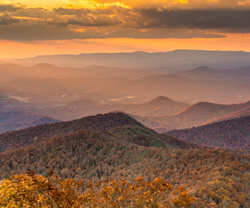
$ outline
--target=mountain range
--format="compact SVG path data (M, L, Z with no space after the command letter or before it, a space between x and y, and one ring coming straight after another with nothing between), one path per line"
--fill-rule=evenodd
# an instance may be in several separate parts
M121 173L128 183L143 176L146 181L152 181L159 176L170 184L179 192L184 187L188 194L196 199L193 208L250 208L250 98L250 52L237 52L177 50L163 53L147 53L143 52L125 53L40 56L26 59L12 60L8 63L0 63L0 180L35 170L36 174L48 177L51 169L63 179L73 179L77 182L83 180L81 191L86 190L89 179L95 184L100 181L120 180ZM169 196L170 200L176 195L172 192ZM185 197L186 193L182 191L181 196Z
M106 113L112 111L121 111L125 112L129 114L134 114L142 116L159 115L167 115L177 113L189 106L189 104L178 102L163 96L158 97L153 99L149 101L144 103L134 104L121 104L117 103L111 104L105 104L99 103L89 99L83 99L75 101L46 110L42 111L43 114L50 115L56 118L65 120L69 120L72 118L78 118L84 116L94 115L100 113Z
M117 67L108 67L93 65L81 68L79 67L61 67L55 66L51 64L45 63L41 63L30 66L22 66L17 64L9 63L0 64L1 80L7 80L17 78L46 78L51 77L61 79L70 78L70 77L74 78L87 77L100 78L121 77L134 78L134 79L155 74L161 74L160 70L152 72L152 71L146 69L142 70L129 69Z
M181 102L193 104L202 101L229 104L235 102L244 102L250 99L249 89L250 85L247 67L242 70L246 73L244 76L239 76L237 71L242 69L222 70L217 70L206 67L200 67L191 71L187 71L180 74L177 70L171 74L165 71L152 69L139 69L135 70L118 67L114 68L98 66L94 66L83 68L76 68L58 67L47 64L40 64L29 67L18 66L13 64L4 64L0 66L1 79L0 84L1 92L7 93L6 95L18 98L36 106L40 105L53 106L59 105L82 99L89 99L105 103L143 103L157 96L164 96ZM215 76L219 73L225 74L225 76ZM207 74L215 74L208 77Z
M144 126L131 117L123 113L109 113L107 114L99 114L95 116L90 116L79 119L74 120L65 122L60 122L48 124L40 125L16 131L8 132L0 134L0 140L1 152L7 151L11 149L13 150L21 147L25 147L34 144L39 144L50 139L54 137L64 136L77 131L82 130L89 130L96 131L109 132L114 135L127 142L134 143L146 146L166 147L170 148L173 144L175 139L171 138L171 144L166 143L162 141L157 133L150 129ZM182 145L186 144L185 141Z
M90 54L68 55L60 55L40 56L24 59L15 59L9 60L10 62L20 64L32 65L40 63L49 63L57 66L76 67L86 67L92 65L101 65L111 67L118 67L122 66L126 68L154 68L165 67L181 69L186 69L195 68L203 65L210 66L210 67L223 69L234 68L250 65L250 55L248 52L236 51L213 51L191 50L175 50L175 51L155 53L149 53L141 51L130 53L96 53Z
M93 116L67 122L63 122L41 125L22 130L6 133L0 135L1 147L4 153L0 153L0 175L1 179L7 178L14 174L24 173L28 171L35 170L37 174L48 176L50 169L53 169L63 179L74 178L77 182L83 179L83 189L85 189L89 180L95 183L106 178L113 178L118 180L121 174L125 177L127 181L131 181L143 175L146 181L159 177L167 181L175 188L182 186L186 187L188 193L196 198L195 207L205 207L214 205L223 207L223 204L229 204L240 206L248 206L249 202L248 197L249 192L248 185L249 183L250 161L249 157L227 151L221 151L204 147L166 135L160 135L153 131L145 127L129 116L122 113L109 113L109 114Z
M191 105L184 103L175 101L169 98L163 96L159 96L147 102L139 104L122 104L118 103L112 104L105 104L88 99L83 99L59 105L45 107L36 109L31 106L29 110L27 107L23 110L19 110L13 107L3 108L0 115L0 133L4 132L33 126L32 122L33 122L45 116L53 117L47 123L56 122L63 120L80 119L81 117L111 112L124 112L130 115L146 126L155 130L158 132L166 132L170 130L179 129L190 128L194 126L198 126L209 123L213 123L218 121L229 120L233 118L248 116L249 114L250 102L226 105L206 102L201 102Z
M225 81L226 79L230 79L233 77L249 77L250 75L250 67L248 66L246 66L234 69L230 69L220 70L212 68L205 66L201 66L194 69L178 72L178 74L186 76L193 78L203 79L212 80L220 80Z
M180 129L191 128L195 126L199 126L203 124L217 120L224 116L227 116L240 110L250 107L250 100L249 102L237 104L225 105L206 102L199 102L188 107L182 111L178 113L173 115L163 116L139 116L133 115L138 121L147 126L156 130L159 129L160 132L165 131L176 129ZM240 116L245 116L246 111L244 110ZM230 115L229 118L230 120Z

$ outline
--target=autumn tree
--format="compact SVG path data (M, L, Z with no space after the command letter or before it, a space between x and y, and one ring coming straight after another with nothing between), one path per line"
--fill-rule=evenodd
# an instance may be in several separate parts
M55 174L54 175L51 169L48 178L35 175L34 171L23 174L2 180L0 184L0 207L41 207L50 208L54 207L59 208L66 208L70 207L74 208L78 208L82 207L89 208L95 207L100 208L123 208L127 207L136 208L153 207L151 208L170 207L189 207L195 201L194 197L190 197L184 189L184 187L180 187L176 192L180 191L178 198L170 200L168 196L172 193L172 186L158 177L154 180L150 182L145 181L143 177L138 177L134 183L129 183L122 176L120 181L108 179L95 183L89 182L87 190L83 193L81 192L82 182L77 183L72 179L63 180Z

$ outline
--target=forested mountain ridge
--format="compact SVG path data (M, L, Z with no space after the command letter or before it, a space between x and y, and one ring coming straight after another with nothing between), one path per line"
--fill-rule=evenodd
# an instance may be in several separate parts
M201 148L197 145L193 144L189 142L179 140L176 138L164 135L163 137L152 130L144 126L137 121L133 118L123 113L119 112L117 113L99 114L95 116L84 117L81 119L74 120L72 121L62 122L40 125L33 127L16 131L8 132L0 134L0 152L5 152L9 150L17 149L20 147L25 147L34 144L39 144L45 141L55 137L67 135L80 130L90 130L104 132L108 133L120 139L129 143L134 143L139 145L148 146L176 148Z
M196 198L195 208L207 207L212 204L217 207L222 207L226 204L238 207L243 206L248 207L250 202L248 196L249 192L250 174L250 159L246 156L228 153L210 149L197 149L181 150L141 146L125 142L107 132L107 133L86 130L76 132L69 135L53 138L38 145L33 145L4 153L0 153L0 174L2 179L15 174L25 173L27 171L35 170L37 174L48 176L49 170L52 169L60 176L64 179L68 178L72 178L79 181L83 179L83 188L87 186L87 181L97 182L108 177L116 179L122 174L129 182L140 176L144 176L145 180L151 180L159 176L163 179L167 181L176 188L183 184L187 189L188 193Z
M0 135L1 147L1 151L7 151L11 149L17 149L18 147L27 146L35 143L39 143L49 139L53 137L65 135L75 132L79 130L90 129L103 131L107 131L115 127L126 125L135 125L142 126L141 124L131 117L125 114L121 113L110 113L108 114L99 114L95 116L84 117L81 119L71 121L40 125L17 131L7 132Z
M243 117L230 120L222 121L214 123L196 127L190 128L192 129L176 130L167 132L169 135L177 137L183 140L192 142L196 143L200 145L204 145L215 148L226 148L236 150L250 150L250 140L249 142L250 134L250 116L245 116L247 117Z

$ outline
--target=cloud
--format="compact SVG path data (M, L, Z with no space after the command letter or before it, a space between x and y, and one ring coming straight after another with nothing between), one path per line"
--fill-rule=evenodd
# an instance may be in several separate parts
M20 5L5 4L0 6L3 15L0 14L0 39L24 41L41 40L85 39L104 38L140 38L144 39L165 38L222 38L226 36L220 33L228 32L239 33L246 32L250 32L250 12L246 9L232 9L228 10L216 9L170 9L164 6L142 8L138 7L130 8L123 7L111 4L111 6L107 7L91 9L57 8L50 10L43 8L31 8Z
M238 29L250 29L250 10L206 10L202 9L202 10L198 9L194 10L181 10L165 9L161 11L154 8L148 9L141 9L137 11L141 14L141 22L138 22L139 26L146 28L160 28L164 27L169 28L177 28L200 29L234 29L234 31Z
M132 28L117 28L107 31L106 28L101 28L95 27L87 30L81 29L72 29L70 30L66 27L57 27L55 30L55 27L50 25L40 25L26 25L11 27L6 27L1 31L0 35L0 39L11 40L24 41L47 40L58 40L81 39L92 39L115 38L123 38L146 39L169 38L222 38L226 36L216 34L208 33L204 33L199 31L193 30L187 31L178 29L164 29L144 30Z
M0 12L5 12L6 11L13 12L17 10L19 8L11 4L0 4Z
M244 1L240 1L239 0L238 5L243 6L245 6L250 5L250 1L248 0Z
M19 23L20 21L16 19L14 19L7 15L2 15L4 16L0 16L0 27L2 25L6 25L4 26L8 25L12 25L14 23Z

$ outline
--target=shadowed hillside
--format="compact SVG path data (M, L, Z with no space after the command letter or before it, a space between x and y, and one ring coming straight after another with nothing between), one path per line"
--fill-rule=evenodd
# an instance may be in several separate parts
M250 134L250 116L239 118L234 119L205 125L190 129L178 130L167 132L169 135L177 137L186 141L197 143L200 145L206 145L206 146L219 148L219 147L232 149L239 150L241 149L246 150L250 150L250 140L249 142Z
M199 146L191 143L183 141L173 137L166 135L159 135L154 131L144 126L131 117L123 113L117 113L99 114L95 116L84 117L81 119L65 122L60 122L48 124L40 125L33 127L16 131L8 132L4 133L0 135L0 151L2 152L21 147L25 147L34 144L39 144L54 137L68 135L74 132L81 130L89 130L105 132L110 134L122 141L129 143L141 145L146 146L163 147L170 148L200 148ZM40 122L47 121L51 120L48 118L44 118L38 121Z
M125 114L119 113L116 114L114 113L104 115L100 114L96 116L91 116L76 120L65 122L41 125L17 131L9 132L0 135L1 147L1 151L4 151L17 148L20 146L27 146L35 143L39 143L49 139L56 136L66 135L79 130L89 129L93 129L103 131L107 131L112 128L124 125L136 125L143 126L132 118Z

